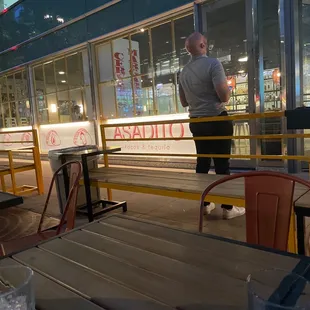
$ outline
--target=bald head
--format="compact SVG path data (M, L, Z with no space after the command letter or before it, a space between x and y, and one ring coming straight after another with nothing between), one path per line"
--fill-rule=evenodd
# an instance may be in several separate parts
M205 37L200 33L198 32L194 32L186 39L185 46L188 52L193 56L197 56L206 55L207 51L207 41Z

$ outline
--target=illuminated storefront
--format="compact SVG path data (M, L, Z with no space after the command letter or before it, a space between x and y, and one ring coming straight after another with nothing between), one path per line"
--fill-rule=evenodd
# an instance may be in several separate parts
M1 44L0 59L0 125L5 130L32 125L39 129L42 153L46 153L50 149L68 146L100 143L98 125L102 122L125 123L107 133L113 137L165 137L176 138L190 135L188 125L157 127L143 127L143 120L186 118L187 112L180 104L178 94L178 74L190 58L184 47L186 37L195 30L201 31L207 36L209 44L209 56L220 59L224 67L232 93L231 99L227 106L229 113L277 111L310 104L310 38L308 29L310 25L310 0L296 0L289 2L282 0L244 0L180 1L172 0L168 3L135 0L129 1L118 0L87 4L85 0L76 0L72 10L57 6L51 11L42 1L37 14L29 0L23 0L0 16L0 21L14 21L14 27L22 27L28 13L40 15L31 27L27 24L28 35L20 33L21 38L17 40L9 29ZM141 150L190 153L195 152L193 143L189 141L160 141L149 143L136 143L132 142L120 143L127 152ZM244 154L279 154L286 151L289 145L277 141L254 143L247 140L236 140L233 146L233 153ZM266 122L235 122L234 135L281 133L286 129L280 119ZM235 166L283 166L282 162L259 161L234 161ZM126 123L135 120L141 121L141 125L129 128ZM305 140L298 145L307 152L310 148Z

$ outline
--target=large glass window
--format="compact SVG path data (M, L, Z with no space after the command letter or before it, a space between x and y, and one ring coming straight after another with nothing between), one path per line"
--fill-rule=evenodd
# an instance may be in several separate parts
M278 111L282 109L282 101L284 96L281 92L283 82L281 76L285 74L281 70L280 43L279 4L279 0L261 0L257 1L257 6L255 10L255 15L258 21L255 25L255 30L257 33L258 48L254 57L259 57L258 66L257 70L259 75L255 81L259 90L259 94L248 88L248 65L249 67L248 43L252 49L253 42L248 42L246 24L246 0L219 0L208 2L203 5L203 19L204 31L208 41L209 55L219 59L222 63L226 73L232 96L226 108L232 113L250 112L249 101L250 96L255 96L256 102L256 112L273 111ZM272 134L281 133L282 126L281 119L274 119L257 122L257 130L256 134ZM257 145L263 154L282 154L282 148L281 141L260 141ZM234 145L233 152L244 154L250 154L250 140L235 140ZM234 124L234 134L238 136L250 134L250 127L248 122L241 121ZM254 110L255 106L250 108Z
M33 68L35 84L36 100L36 107L40 124L61 123L80 121L84 121L88 119L87 111L91 112L90 88L89 81L88 59L86 50L48 61Z
M259 32L260 57L263 61L260 70L260 78L265 82L260 85L260 105L257 112L278 111L286 108L282 106L282 101L284 97L282 93L282 89L285 73L281 71L280 35L279 12L279 0L260 0L258 4ZM280 134L282 131L282 122L281 118L268 118L260 120L260 130L258 133L267 135ZM261 140L261 155L281 155L283 146L281 140ZM269 160L262 160L268 163Z
M205 4L206 24L204 30L208 40L209 56L217 58L222 62L228 79L228 83L232 92L232 96L227 107L231 112L245 112L248 107L248 62L247 47L245 13L245 0L239 1L219 1L217 5L209 4Z
M248 60L247 47L246 24L246 4L245 0L229 0L225 1L208 2L203 5L203 18L204 32L208 41L208 53L210 57L214 57L219 59L223 65L231 92L231 98L226 108L232 113L238 113L247 112L249 107L248 76ZM250 141L247 139L233 140L232 153L241 154L250 154ZM249 125L248 121L238 121L234 123L234 136L250 135Z
M194 32L193 25L193 17L194 16L191 15L175 20L173 25L174 29L175 51L173 64L174 70L178 74L189 61L190 60L190 56L185 47L185 41L189 33L189 29ZM185 112L185 108L183 108L180 102L178 95L177 96L177 110L180 112ZM178 93L178 89L176 89L176 93ZM177 87L178 87L178 83L176 83Z
M301 34L303 58L303 71L302 69L303 75L303 101L304 105L310 107L310 31L309 33L310 27L310 2L308 1L303 0L302 9L302 25Z
M0 128L6 127L7 128L11 127L26 126L31 125L31 117L29 96L28 87L27 76L25 70L20 70L22 71L17 71L11 74L5 75L0 77L0 89L1 93L0 102Z
M137 116L146 115L153 115L155 108L154 104L153 83L153 71L151 59L150 44L150 30L141 29L139 32L135 33L130 36L131 42L131 61L132 65L133 85L133 90L135 110Z
M170 22L151 29L152 41L155 75L156 99L157 103L158 113L161 114L168 114L176 112L175 93L174 68L173 66L174 62L174 49L172 39L172 23Z
M263 111L278 111L282 109L281 97L281 71L280 38L280 34L279 13L278 15L279 5L278 0L263 0L259 3L261 15L262 31L261 35L262 39L263 56L264 80L264 103L262 107Z
M177 74L189 60L189 56L184 47L186 37L194 31L194 23L192 14L184 17L171 20L158 26L141 28L125 37L118 38L112 41L101 44L97 46L97 60L99 85L98 85L102 118L112 118L169 114L179 112L185 112L179 102L177 84Z

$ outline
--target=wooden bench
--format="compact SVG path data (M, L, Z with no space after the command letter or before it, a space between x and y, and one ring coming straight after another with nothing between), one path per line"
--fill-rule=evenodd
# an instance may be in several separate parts
M211 184L217 180L221 179L223 176L212 174L198 174L191 172L179 172L160 170L154 170L139 168L102 167L89 171L90 182L91 186L127 191L172 197L184 199L196 200L200 200L202 192ZM244 183L243 179L238 179L222 184L216 187L207 198L208 201L221 204L229 204L244 207ZM305 187L297 184L295 190L295 200L305 192ZM300 199L302 206L306 206L306 202L309 197L308 203L310 208L310 193Z
M7 145L7 144L11 144L10 148L0 149L1 160L0 161L0 174L1 188L3 192L10 192L16 195L21 194L27 194L37 190L40 195L44 193L43 177L39 149L39 145L37 131L30 129L32 130L10 131L0 132L0 137L7 136L9 135L14 140L8 142L6 139L0 140L0 143ZM16 181L17 174L27 171L30 171L34 169L36 180L36 186L30 185L24 185L18 186ZM15 157L28 154L33 161L32 163L27 162L17 161ZM10 176L11 182L11 186L9 189L6 184L5 176ZM26 142L23 138L26 134L28 138ZM21 138L15 138L21 136Z
M89 171L90 182L92 186L110 189L136 192L186 199L199 200L204 189L213 182L222 177L214 174L198 174L191 172L182 172L162 170L153 170L141 168L102 167ZM244 206L244 190L242 182L240 180L237 184L223 185L216 189L213 196L208 198L217 203L229 203L240 206ZM224 192L227 198L222 196Z

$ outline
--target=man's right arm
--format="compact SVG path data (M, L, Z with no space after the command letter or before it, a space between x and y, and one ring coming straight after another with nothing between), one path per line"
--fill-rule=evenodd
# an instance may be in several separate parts
M181 104L184 108L185 108L189 106L187 101L186 98L185 93L181 84L180 82L179 85L179 96Z
M212 70L212 79L214 87L219 98L221 102L227 103L229 101L231 94L227 83L227 79L225 74L224 69L220 61L216 59L216 60L213 65Z

